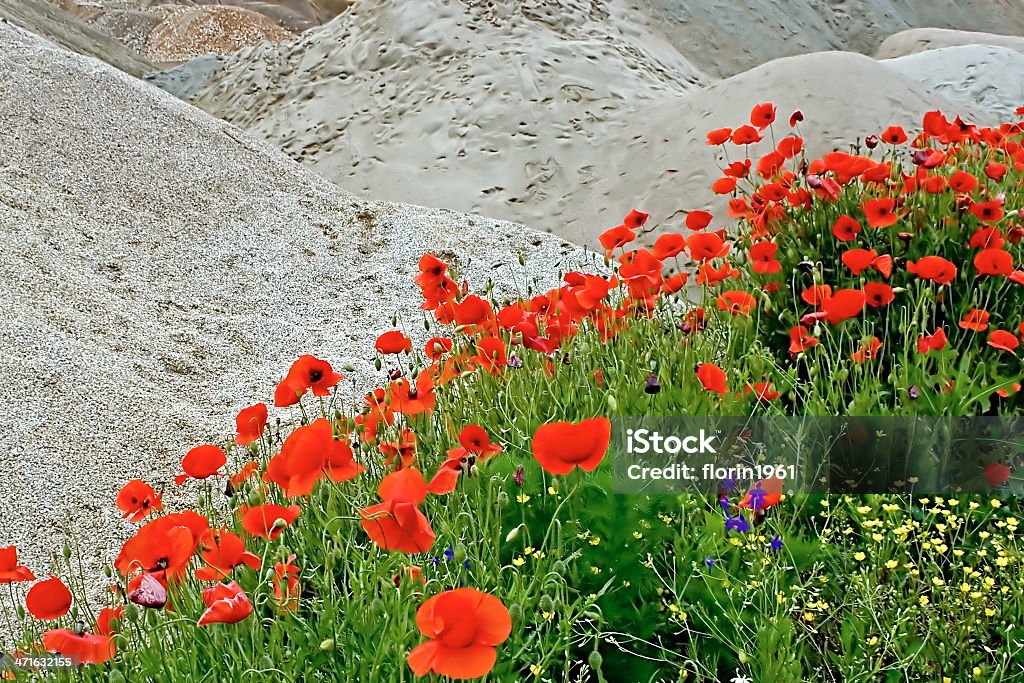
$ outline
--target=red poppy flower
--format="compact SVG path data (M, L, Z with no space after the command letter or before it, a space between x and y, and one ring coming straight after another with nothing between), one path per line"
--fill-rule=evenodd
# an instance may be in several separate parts
M701 285L713 285L722 282L731 277L740 277L740 271L736 270L728 263L723 264L721 267L717 268L708 263L704 263L698 270L696 282Z
M977 253L974 259L974 265L979 274L992 276L1009 275L1013 272L1014 268L1012 255L1008 252L1001 249L983 249Z
M96 626L96 632L100 635L113 635L118 632L113 622L123 619L125 612L125 606L120 606L115 608L106 607L101 609L97 617Z
M781 269L781 264L774 258L778 248L776 243L769 241L759 241L752 245L749 252L754 272L760 274L770 274L779 272Z
M988 323L990 315L988 312L980 309L971 309L963 319L959 322L959 326L963 329L978 332L983 332L988 329Z
M797 123L798 123L804 120L804 117L801 110L797 110L792 113L790 117L789 122L790 127L795 127Z
M989 161L984 168L985 175L996 182L1000 182L1008 171L1008 167L1004 164L993 161Z
M880 255L871 261L871 267L881 273L885 278L889 278L892 272L893 264L893 258L889 255Z
M762 103L753 107L750 116L750 122L759 129L763 129L772 124L775 120L777 108L773 103Z
M205 479L218 473L219 469L226 464L226 455L223 450L216 446L210 445L203 445L191 449L184 457L182 463L184 473L175 477L174 481L178 485L183 484L188 478Z
M204 581L219 581L228 577L235 568L244 564L254 570L259 570L261 566L261 561L259 557L245 549L243 540L236 534L225 528L219 529L209 529L200 540L199 548L202 559L208 565L195 570L195 578Z
M857 317L861 314L866 303L865 291L854 289L843 289L837 291L822 303L821 307L825 315L825 320L831 324L837 324L845 320Z
M746 393L754 393L756 399L760 401L774 401L780 396L779 392L774 390L771 383L766 382L762 382L752 385L748 385L746 389Z
M28 592L25 600L28 611L39 620L55 620L65 615L70 609L72 601L72 593L59 578L52 576L50 578L34 584Z
M434 381L431 373L423 371L418 376L414 384L404 377L394 381L389 387L388 394L391 410L410 417L432 411L436 404L436 396L434 390Z
M1020 343L1016 336L1010 332L1002 330L994 330L989 335L987 343L994 348L1007 351L1013 353Z
M866 302L869 306L878 307L886 305L890 303L894 300L895 296L893 288L885 283L877 282L869 282L864 285L864 293L866 298Z
M958 170L949 176L949 186L957 192L962 193L969 193L978 186L978 180L974 175L962 170Z
M861 230L861 226L859 222L853 218L844 214L839 217L833 225L832 231L836 238L842 241L854 241Z
M459 588L441 593L427 600L417 611L416 620L417 627L428 640L412 650L407 658L414 675L424 676L432 671L438 675L458 679L480 678L492 670L497 658L496 647L505 641L511 633L512 625L509 612L498 598L471 588Z
M919 353L928 353L932 351L941 351L946 347L948 340L943 328L938 328L932 335L928 335L918 338L917 343L917 348Z
M791 135L779 140L776 151L786 159L791 159L795 157L803 150L803 138L793 135Z
M661 291L666 294L671 294L679 291L684 287L688 280L688 273L677 273L670 276L663 281Z
M44 632L42 636L42 644L44 649L49 652L56 653L69 658L77 664L102 664L113 658L115 654L115 647L112 636L106 635L95 635L76 632L66 629L56 629Z
M858 276L872 264L877 255L877 251L862 249L850 249L843 253L841 257L842 263L848 267L853 274Z
M274 540L299 517L301 509L297 504L286 507L274 504L263 504L263 505L251 507L247 505L241 505L238 511L241 518L243 527L248 534Z
M710 212L701 210L695 210L688 213L685 220L686 227L692 231L699 231L704 229L711 223L713 216Z
M291 498L309 495L318 481L326 474L332 481L339 482L350 480L363 471L363 466L354 461L353 452L349 444L342 440L334 438L330 422L324 418L319 418L312 423L298 428L285 439L280 452L269 461L263 480L275 483L282 488L285 496Z
M721 233L714 232L708 233L696 233L687 237L687 244L692 258L697 261L703 262L712 259L724 256L729 253L729 245L726 244Z
M379 485L378 493L383 502L360 510L361 525L373 542L385 550L413 553L429 551L436 537L427 519L418 506L427 496L427 485L421 473L412 467L388 474Z
M757 129L750 125L743 125L733 131L731 138L732 142L737 145L747 145L759 142L762 138Z
M447 495L456 489L459 477L464 472L472 468L471 461L472 456L464 453L461 457L449 458L443 462L427 486L427 491L435 495Z
M235 624L250 616L254 611L251 603L244 591L235 581L226 584L220 583L202 591L202 599L207 608L198 621L199 627L214 623Z
M926 256L916 261L907 261L907 270L922 279L933 281L939 284L948 285L955 279L957 272L956 266L948 260L939 256Z
M422 575L422 569L417 566L405 566L402 571L401 574L397 573L392 576L392 580L396 587L401 587L403 581L407 580L413 582L417 582L422 586L426 585L426 579Z
M140 527L135 534L125 542L115 561L115 566L125 577L139 570L151 573L161 573L169 578L177 578L183 574L198 546L199 540L210 526L208 520L193 510L164 515Z
M403 428L399 436L398 440L390 442L381 442L379 446L380 450L385 456L385 466L390 469L394 466L394 470L412 466L415 458L416 450L416 437L413 431L408 428Z
M230 482L233 487L237 489L241 484L247 481L256 473L259 468L259 463L256 461L249 461L240 468L238 472L230 477Z
M466 326L482 324L493 317L493 311L489 302L482 298L474 294L467 295L456 305L454 318L457 325Z
M707 133L707 139L706 144L709 146L715 146L722 145L730 139L732 134L732 128L721 128L719 129L713 130Z
M749 158L732 162L723 169L723 175L737 179L745 178L749 176L752 162ZM746 199L742 198L737 198L730 201L730 205L734 201L743 202L745 206ZM735 215L730 214L730 217L736 217L743 214L743 211Z
M494 375L500 374L507 367L507 356L505 343L500 337L489 336L479 340L476 344L476 354L471 359L479 367Z
M412 342L410 338L397 329L380 334L375 343L375 349L383 355L398 354L404 351L411 352L412 348Z
M660 260L676 256L684 250L687 244L686 239L682 234L676 233L665 233L658 237L653 248L653 253L656 258Z
M767 179L776 176L782 169L786 160L784 156L775 150L764 155L758 162L757 167L757 171L760 176ZM780 201L785 195L778 192L779 188L776 184L763 186L760 190L761 195L774 201ZM768 195L775 195L774 199ZM774 190L772 189L772 185L774 185Z
M851 355L852 360L858 364L862 364L868 360L876 357L877 353L883 346L882 342L876 337L872 337L871 340L862 344L860 348Z
M718 179L712 184L711 188L714 193L722 195L731 193L736 190L737 182L736 178L727 176Z
M32 581L36 579L35 575L26 567L18 564L17 553L17 549L14 545L0 548L0 584L7 584Z
M813 285L801 293L801 299L809 305L815 306L819 305L832 295L832 289L830 285Z
M274 588L274 600L281 612L297 611L301 593L301 588L299 576L301 572L300 568L295 565L296 555L292 554L288 556L285 562L275 564L272 580Z
M968 243L970 247L978 249L1000 249L1005 243L998 228L991 226L983 226L974 232Z
M623 225L632 229L637 229L643 226L647 221L649 217L649 213L642 212L638 210L634 209L623 219Z
M728 393L727 382L727 375L721 368L714 364L710 363L702 363L697 367L696 374L704 389L704 390L721 394Z
M425 354L431 360L436 361L452 350L453 346L453 340L446 337L433 337L425 343Z
M545 424L539 427L534 434L532 441L532 454L544 470L555 475L567 474L577 466L588 472L595 470L606 454L610 440L611 423L606 417L595 417L576 423L562 421Z
M1009 479L1011 472L1010 468L1000 463L990 463L983 471L983 475L989 485L993 487L1002 486Z
M599 236L599 240L601 244L606 250L609 259L616 248L623 247L633 241L636 237L636 233L631 229L623 224L606 231Z
M1002 201L995 199L986 202L973 204L969 211L980 220L987 223L991 223L999 221L1003 216Z
M268 407L263 403L257 403L240 411L236 417L236 432L235 443L240 446L248 446L258 440L264 432L268 419Z
M275 405L279 407L294 405L307 390L311 390L315 396L330 396L330 390L344 377L334 371L328 362L307 354L302 356L292 364L285 378L279 385L275 393Z
M902 127L894 125L886 129L880 136L881 140L891 145L897 145L902 144L908 140L907 134Z
M749 315L750 311L756 306L756 299L750 294L742 290L730 290L722 294L717 298L716 303L719 309L729 312L734 315Z
M160 494L156 494L151 486L139 479L135 479L127 483L119 492L116 499L116 505L122 512L122 518L133 522L140 522L152 512L162 510L163 506Z
M895 201L891 198L879 198L868 200L861 205L864 212L869 226L873 228L878 228L891 226L899 220L899 216L895 211Z
M796 354L804 352L808 349L818 345L819 341L818 339L810 335L809 331L805 326L793 326L789 331L790 345L789 349L792 354Z

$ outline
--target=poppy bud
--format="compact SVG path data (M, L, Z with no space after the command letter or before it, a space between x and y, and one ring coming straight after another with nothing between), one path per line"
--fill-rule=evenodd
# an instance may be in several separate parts
M113 683L124 683L126 679L122 673L116 669L112 669L107 674L107 678L108 682Z
M346 362L342 367L345 371L349 372L353 372L355 371L355 367L352 363L348 362Z
M454 550L454 561L461 563L465 560L467 556L466 549L462 543L455 545Z
M375 359L375 367L378 371L382 369L382 362L380 358L379 357Z
M567 569L565 564L560 559L553 564L552 569L553 572L561 576L565 573Z
M650 395L658 394L661 390L661 386L655 373L650 373L646 379L644 392Z
M521 524L511 530L506 536L505 543L511 543L517 539L524 525Z
M393 314L393 315L391 319L391 323L392 327L397 326L397 314Z
M520 252L518 259L521 266L525 266L526 264L526 259L524 254Z
M112 570L110 566L104 566L103 571L106 577L111 578L112 576Z
M508 494L504 491L499 491L497 498L497 503L500 508L504 508L508 506L509 502L509 498Z
M63 548L63 555L65 559L70 559L72 553L70 545L68 542L65 542Z
M538 607L541 611L546 612L553 612L555 608L554 602L550 596L545 595L540 598L538 603Z
M263 503L263 497L259 491L253 491L248 498L247 503L250 507L257 507Z
M877 146L879 142L879 138L875 135L870 135L865 138L865 144L868 149L873 149Z
M320 645L320 650L325 652L329 652L335 650L335 641L332 639L327 639L322 641Z
M592 651L588 658L588 664L592 670L596 671L594 672L600 671L603 663L603 658L601 654L596 649Z
M586 611L583 613L583 617L599 625L603 620L603 616L599 612L593 611Z
M522 623L523 619L523 612L522 607L518 604L512 604L507 607L508 612L510 617L513 624L518 624Z
M613 412L617 410L617 401L613 394L608 394L606 402L608 406L609 410L614 411Z
M24 620L26 616L25 608L20 604L18 604L16 611L19 620Z

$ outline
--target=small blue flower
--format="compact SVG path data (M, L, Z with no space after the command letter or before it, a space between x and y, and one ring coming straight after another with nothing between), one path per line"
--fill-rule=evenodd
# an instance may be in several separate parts
M781 550L783 546L783 541L779 535L775 535L769 544L771 548L775 553Z
M723 495L719 499L719 505L723 510L724 514L729 518L729 501L727 496Z
M722 489L728 492L733 492L737 483L737 480L732 478L723 479L721 483Z
M454 559L454 549L452 544L450 543L448 547L444 552L444 556L446 561L450 561Z
M470 569L470 561L467 559L465 559L463 564L467 570Z
M749 490L748 495L750 499L750 505L752 510L760 510L764 508L764 502L767 492L763 489L760 480L755 486Z
M433 564L436 566L440 564L441 560L438 556L433 556L432 559Z
M715 561L712 557L708 556L704 561L709 571L710 570L711 570L713 566Z
M726 519L726 531L736 531L740 533L744 533L748 531L752 528L743 515L739 515L738 517Z

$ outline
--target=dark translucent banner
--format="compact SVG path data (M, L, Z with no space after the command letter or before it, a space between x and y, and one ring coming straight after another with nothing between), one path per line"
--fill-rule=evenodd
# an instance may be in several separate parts
M647 417L613 419L611 451L614 474L614 492L627 494L714 493L754 486L761 480L766 490L794 493L881 493L912 492L924 495L952 495L960 493L1022 493L1024 489L1024 417Z

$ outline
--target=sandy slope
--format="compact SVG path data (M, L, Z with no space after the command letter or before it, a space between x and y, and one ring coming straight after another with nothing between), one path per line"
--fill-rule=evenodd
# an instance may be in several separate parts
M1015 108L1024 105L1024 53L1005 47L994 45L976 45L972 44L935 49L883 61L885 65L954 101L967 105L978 105L1008 120L1015 119Z
M1024 29L1014 22L1007 22L1006 26L997 27L1001 34L932 28L923 28L903 31L890 36L879 46L874 56L879 59L893 58L947 47L979 44L1000 46L1024 52ZM1023 35L1003 35L1015 31ZM1020 6L1024 7L1024 3L1016 3Z
M528 272L545 273L547 287L583 256L574 247L515 225L441 210L360 201L240 131L99 62L68 53L25 32L0 23L0 211L0 460L0 545L19 544L29 565L42 575L69 528L86 543L88 570L113 551L130 526L117 520L112 500L118 487L134 475L161 482L174 473L186 449L207 439L229 436L237 408L271 396L274 384L292 359L304 351L357 366L351 380L361 387L385 380L373 367L372 341L395 311L423 334L412 277L419 254L430 249L451 258L473 284L527 282ZM529 272L517 264L519 254L527 255Z
M826 50L844 50L871 54L885 37L911 27L937 27L1024 34L1024 3L1016 0L776 0L637 0L676 47L708 72L722 76L732 75L779 57Z
M0 0L0 20L5 20L49 39L66 49L103 60L128 73L139 76L155 68L141 56L117 40L110 34L100 28L91 25L45 0Z
M589 246L636 204L663 220L683 210L716 206L708 187L719 171L713 151L704 145L705 133L715 127L745 123L752 105L774 99L786 117L797 107L805 112L812 154L831 150L893 123L914 124L927 110L940 109L985 119L980 110L952 102L871 59L858 54L834 52L780 59L701 89L678 77L691 67L668 47L645 35L644 18L624 9L613 21L574 21L572 29L533 18L529 9L487 23L477 3L428 1L430 11L404 12L384 0L360 0L351 13L289 45L245 51L232 58L195 100L200 106L267 139L315 171L364 196L438 205L519 221ZM613 27L621 34L609 47L597 47L597 33ZM506 46L504 54L481 54L495 45ZM638 54L631 71L622 65ZM519 39L518 32L529 30L530 39Z

